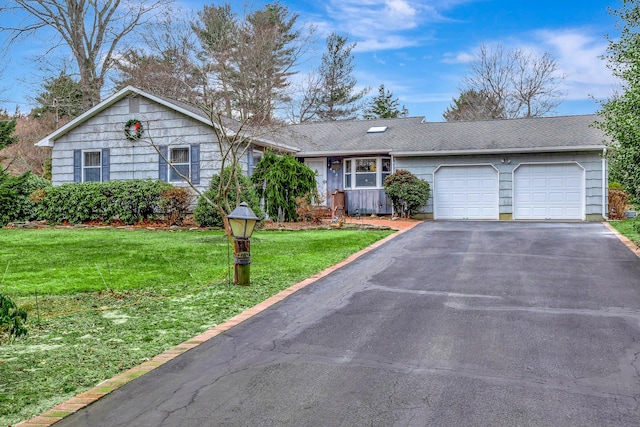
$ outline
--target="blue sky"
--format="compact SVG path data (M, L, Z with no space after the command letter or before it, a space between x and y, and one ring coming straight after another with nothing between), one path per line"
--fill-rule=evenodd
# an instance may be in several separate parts
M613 17L607 11L607 6L618 7L619 1L569 0L560 1L468 0L327 0L292 0L281 2L300 15L300 22L315 25L320 39L316 57L321 55L324 37L334 30L358 44L355 50L355 74L359 85L372 87L371 95L375 95L380 84L384 84L408 109L411 116L424 116L430 121L442 121L442 114L459 92L460 79L465 75L468 63L483 43L489 45L501 43L504 48L520 48L527 51L548 52L555 58L560 72L566 76L562 89L565 93L564 101L555 111L555 115L592 114L599 108L596 100L608 98L618 86L600 56L606 52L605 34L616 35ZM1 97L9 100L1 105L11 113L17 104L23 112L32 109L28 99L37 91L33 54L45 48L46 40L42 38L17 44L10 54L10 65L2 77L0 87L7 88ZM203 5L213 3L199 0L179 0L179 6L197 12ZM244 2L231 0L232 5L241 10ZM7 22L17 17L0 16L0 22ZM318 64L306 62L307 68ZM255 6L266 2L254 1Z

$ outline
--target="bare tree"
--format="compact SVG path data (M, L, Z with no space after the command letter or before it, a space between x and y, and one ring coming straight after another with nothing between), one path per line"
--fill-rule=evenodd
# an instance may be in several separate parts
M0 13L15 12L26 14L26 19L13 25L0 26L0 31L9 33L10 43L44 29L53 29L60 38L52 42L50 51L64 44L70 49L75 59L80 76L80 83L83 93L83 105L86 110L100 102L100 92L104 84L106 75L112 66L116 49L126 36L152 16L152 12L160 10L174 0L145 0L133 2L117 0L78 0L74 1L52 0L12 0L3 2Z
M206 81L201 68L197 62L197 38L191 27L191 18L188 13L168 7L155 22L142 26L143 31L142 35L143 47L130 49L121 55L114 57L114 67L118 74L113 80L118 90L128 85L131 85L158 95L186 102L199 100L202 96L202 87Z
M313 70L304 76L302 80L292 85L292 89L294 93L288 105L287 116L287 120L292 123L304 123L308 122L319 121L318 110L318 105L320 105L322 98L322 94L321 90L322 84L322 78L317 71Z
M21 116L16 118L16 123L15 134L18 138L17 142L10 145L0 152L0 159L4 158L2 165L11 174L16 176L21 175L28 171L32 173L46 178L50 178L50 160L51 156L50 149L33 145L55 129L55 121L53 113L43 113L40 117L26 116ZM59 124L63 125L67 123L70 118L62 118Z
M539 55L518 49L505 51L501 45L490 47L482 45L476 60L469 64L468 75L463 79L461 93L468 93L472 91L498 105L498 109L506 118L543 116L551 112L561 102L562 92L558 89L565 76L557 73L558 69L555 61L548 52ZM494 109L488 109L489 114ZM483 111L481 107L476 111Z

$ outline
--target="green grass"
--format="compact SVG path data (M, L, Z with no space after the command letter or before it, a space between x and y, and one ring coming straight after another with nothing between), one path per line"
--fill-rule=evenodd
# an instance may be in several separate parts
M99 229L58 229L22 230L0 229L0 291L12 297L17 304L27 309L29 334L26 338L0 344L0 426L13 424L31 417L218 324L297 282L339 261L391 233L377 230L258 231L251 240L251 287L229 285L228 241L221 231L191 232L159 232Z
M640 233L635 229L634 224L640 224L640 217L639 219L616 221L610 221L609 224L615 228L618 232L628 238L638 246L640 243Z

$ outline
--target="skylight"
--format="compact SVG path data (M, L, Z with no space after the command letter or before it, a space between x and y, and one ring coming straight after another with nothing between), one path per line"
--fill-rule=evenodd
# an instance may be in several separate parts
M388 127L386 126L381 126L377 127L372 127L368 129L367 133L382 133L386 131Z

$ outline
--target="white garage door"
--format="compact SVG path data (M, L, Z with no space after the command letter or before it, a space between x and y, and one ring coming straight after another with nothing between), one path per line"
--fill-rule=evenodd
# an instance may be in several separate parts
M584 219L584 170L576 164L536 164L534 165L521 165L514 171L514 219Z
M498 173L492 166L447 166L439 168L435 173L434 180L434 219L499 220L499 196Z

